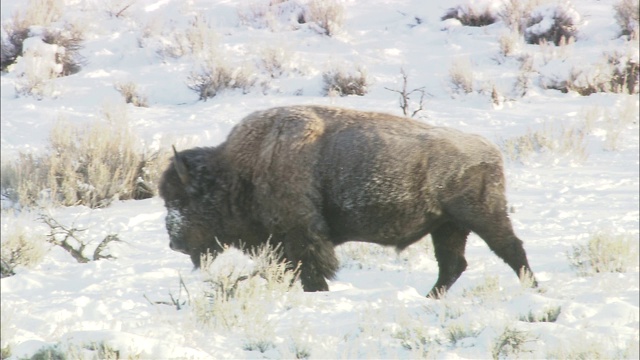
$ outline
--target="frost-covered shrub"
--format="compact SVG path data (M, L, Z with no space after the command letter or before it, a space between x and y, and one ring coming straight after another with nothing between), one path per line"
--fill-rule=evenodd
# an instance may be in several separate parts
M44 43L39 37L32 37L25 40L23 44L24 48L23 53L14 70L16 72L18 79L15 84L16 94L24 96L30 95L40 99L41 98L54 95L54 85L50 80L55 79L62 71L62 66L55 61L62 50L58 46Z
M492 350L492 355L493 359L508 358L517 358L519 353L526 352L532 352L532 350L526 347L527 343L535 341L535 338L528 332L516 329L510 326L507 326L494 342Z
M640 1L636 0L622 0L615 4L614 3L615 18L621 30L621 35L630 37L628 39L638 39L639 31Z
M126 103L130 103L137 107L148 107L147 99L145 95L141 94L134 82L128 81L130 82L121 82L114 84L115 89L124 97Z
M561 306L557 306L555 307L550 307L540 312L536 312L530 311L526 316L520 316L520 321L531 322L556 322L561 312Z
M81 29L71 24L67 24L61 29L49 29L45 30L42 36L43 42L49 44L58 46L60 50L56 52L55 62L61 65L61 70L59 76L66 76L74 74L80 71L81 67L84 63L84 59L79 52L83 47L82 43L84 39L84 35Z
M268 28L272 31L292 29L299 27L304 21L305 6L299 0L253 0L240 3L237 9L237 13L241 24L255 28Z
M577 25L580 20L580 15L567 3L555 5L538 7L529 15L524 33L525 40L530 44L538 44L544 41L553 43L557 46L568 41L576 36L577 32Z
M545 0L504 0L502 8L498 15L503 22L511 31L519 34L523 34L525 28L531 13L535 7L541 4Z
M126 123L104 120L85 126L75 126L61 120L55 125L50 134L48 149L48 153L40 155L20 154L16 160L3 166L2 188L4 193L13 194L15 200L23 206L37 205L43 201L58 205L69 206L81 204L94 208L108 206L114 199L144 199L154 196L157 187L156 182L168 158L168 152L156 152L149 155L139 149L137 138Z
M599 232L591 236L587 244L574 246L571 252L567 254L572 267L577 270L578 273L583 276L606 272L616 272L623 273L638 265L638 254L637 241L633 241L633 236L621 234L615 234Z
M9 66L15 63L16 59L23 54L23 43L29 36L31 26L47 26L60 18L64 4L62 0L30 0L24 9L15 12L11 18L3 22L2 27L7 36L2 36L1 49L0 69L5 72Z
M549 125L545 125L542 129L535 131L529 130L525 135L513 137L503 140L501 145L506 158L515 161L519 161L525 163L535 154L540 153L546 153L558 156L567 156L576 161L581 162L585 161L588 155L586 149L586 131L582 127L576 126L563 127L565 126L556 127Z
M344 96L353 95L364 96L368 91L369 82L365 68L358 67L354 72L350 73L347 72L338 68L335 68L325 72L322 76L323 82L323 91L324 95L334 95Z
M172 28L167 38L161 39L162 43L159 50L157 52L161 57L178 58L188 55L198 58L205 58L209 57L211 53L217 53L218 40L219 36L217 31L213 25L206 19L201 16L196 16L190 19L186 29L178 29Z
M332 36L334 35L342 28L344 20L344 6L337 0L310 0L300 22L312 23L317 31L323 35Z
M250 69L246 66L242 66L234 68L220 61L208 62L202 66L199 72L194 72L189 75L187 79L187 87L199 95L199 100L205 101L210 98L212 98L225 91L238 89L242 90L246 95L254 84L255 80Z
M14 274L14 269L18 266L22 266L31 267L38 264L43 258L46 250L44 247L44 241L38 237L31 227L27 222L29 213L16 213L10 216L3 217L2 232L2 240L0 248L1 273L1 277L10 276Z
M241 250L228 247L214 258L209 254L202 257L201 268L204 284L203 289L196 294L192 302L194 314L197 322L203 325L235 332L243 338L244 348L248 350L258 350L262 352L275 346L274 324L267 314L277 311L273 306L284 306L303 290L297 281L298 269L282 259L282 249L266 244L258 249L254 249L248 258ZM269 310L263 307L269 305Z
M468 26L479 27L489 25L494 23L497 21L498 17L497 13L490 2L479 3L475 2L470 2L448 9L446 12L441 18L441 20L454 19L459 20L462 25Z
M636 94L639 92L640 65L637 56L632 53L633 48L628 53L618 52L604 54L601 60L597 63L584 66L574 66L571 70L566 80L552 79L542 79L543 86L547 88L559 90L565 92L574 91L581 95L586 96L600 92Z
M289 68L289 61L291 58L291 53L285 48L281 46L268 46L260 49L259 52L258 66L266 71L271 78L277 78L283 75Z
M76 73L80 70L84 60L79 51L82 47L83 35L81 30L74 26L66 24L62 29L45 29L39 33L30 31L28 37L22 41L19 57L14 70L19 80L16 84L16 92L20 95L32 95L39 98L53 95L53 85L50 80L58 77L70 75Z
M469 93L473 92L473 73L470 60L466 58L462 58L454 60L449 70L450 80L453 86L456 91L465 93Z

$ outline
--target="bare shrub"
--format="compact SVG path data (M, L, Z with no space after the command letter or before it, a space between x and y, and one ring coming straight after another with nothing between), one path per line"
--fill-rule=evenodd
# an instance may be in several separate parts
M147 97L139 92L137 85L133 82L129 81L127 82L119 82L114 85L115 89L124 97L126 103L130 103L137 107L148 107Z
M473 92L473 73L471 63L468 58L459 58L454 60L449 70L450 80L453 86L456 91L465 93L469 93Z
M640 2L637 0L622 0L615 4L614 3L615 18L621 30L620 36L627 36L630 40L633 39L637 40L639 33L639 24Z
M425 92L424 87L416 88L411 90L407 90L408 76L402 67L401 69L402 83L402 89L400 90L392 89L385 87L385 89L399 94L399 104L405 116L409 116L413 117L417 114L424 109ZM420 99L417 108L412 111L409 110L410 104L410 95L417 92L420 93Z
M190 74L187 79L187 87L199 95L199 100L205 101L210 98L212 98L225 91L240 89L246 94L256 82L252 75L250 69L245 66L234 68L220 61L211 61L202 66L200 71Z
M341 96L355 95L364 96L368 91L369 82L365 68L357 67L354 73L348 73L338 68L327 71L322 75L323 83L323 91L324 95L330 95L335 94Z
M86 126L75 126L61 120L52 129L49 140L49 153L38 156L31 154L20 154L17 160L3 167L13 176L3 177L2 191L15 194L19 202L24 206L38 205L43 201L65 206L82 204L93 208L106 206L116 199L144 199L154 196L157 187L156 182L160 175L161 169L168 157L168 152L156 152L149 155L144 152L138 152L138 141L127 124L105 120ZM115 115L104 114L105 118Z
M483 9L475 9L471 4L467 4L463 5L459 5L453 8L449 8L440 20L455 19L459 20L461 24L467 26L480 27L492 24L497 21L497 17L487 6Z
M577 27L580 17L576 11L565 2L561 5L547 6L541 7L533 11L527 21L524 33L525 40L530 44L538 44L543 41L550 42L558 46L563 42L565 43L576 37L577 31Z
M586 276L606 272L614 272L623 273L638 265L638 254L637 241L633 241L633 236L624 234L617 234L607 233L600 231L591 236L586 244L574 246L571 252L566 254L572 267L582 276Z
M40 240L27 221L29 213L16 213L11 216L3 217L2 232L2 241L0 249L1 273L1 277L5 277L14 275L14 269L18 266L22 266L31 267L40 263L43 258L45 253L44 242Z
M616 52L609 54L605 54L606 61L611 67L611 73L610 88L611 92L620 93L637 94L639 90L640 70L640 65L637 60L637 58L623 53Z
M66 251L79 263L86 263L90 261L96 261L102 259L114 259L113 255L103 253L107 250L108 243L121 241L116 234L110 234L103 238L94 249L91 256L87 255L85 250L90 243L80 236L80 233L87 230L74 227L74 224L67 226L59 222L51 216L45 214L40 217L40 220L49 227L49 232L46 236L49 243L60 247Z
M26 24L16 23L15 18L13 21L9 21L3 24L3 28L7 34L6 40L2 36L1 45L0 66L0 70L4 72L6 71L10 65L14 64L17 58L23 54L23 42L29 35L29 29Z
M304 19L301 21L308 23L312 23L315 25L315 29L321 34L329 36L333 36L342 28L344 19L344 6L337 0L310 0L306 10L303 15Z

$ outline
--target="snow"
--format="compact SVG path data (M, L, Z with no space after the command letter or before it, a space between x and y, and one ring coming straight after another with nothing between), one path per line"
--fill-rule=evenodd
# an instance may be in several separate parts
M138 0L119 17L109 16L108 2L66 1L64 17L84 24L86 38L81 54L87 61L79 73L50 81L51 91L40 98L17 94L29 54L0 78L2 162L9 161L22 152L45 153L50 130L61 117L75 125L95 122L104 108L117 109L149 148L211 146L221 143L234 125L252 111L281 105L320 104L401 114L397 93L384 88L402 89L401 67L408 75L408 90L425 87L424 110L417 114L421 121L482 135L497 144L533 131L591 128L584 136L585 159L570 152L540 151L521 161L505 160L512 221L539 281L541 290L523 289L510 269L475 234L470 236L467 247L468 267L443 301L424 298L437 279L437 266L428 237L401 253L369 244L348 244L337 248L342 266L328 293L304 293L296 286L287 294L256 301L234 328L203 325L180 283L182 279L192 298L206 286L201 271L193 271L189 257L170 250L162 199L118 201L106 208L62 207L24 211L33 238L44 239L49 230L37 217L38 211L44 211L61 223L86 229L83 238L93 246L106 236L115 233L123 242L109 243L108 250L115 258L79 264L60 247L46 246L45 258L33 268L18 267L14 276L1 279L2 317L2 347L11 345L11 359L29 357L44 346L59 344L83 359L98 356L91 344L104 343L119 351L120 358L164 359L294 358L306 352L310 358L417 358L462 359L491 358L494 345L506 328L528 334L519 357L542 358L583 351L606 358L638 358L640 275L637 262L626 272L579 276L566 256L577 246L599 231L630 236L637 250L640 225L638 95L604 93L583 96L543 88L543 79L566 79L573 66L593 70L605 52L618 51L637 61L638 50L619 37L610 2L587 0L573 3L571 16L578 20L578 41L563 48L520 43L514 56L501 56L497 39L508 30L501 21L485 27L467 27L452 19L440 21L446 10L459 4L498 12L497 1L456 1L446 6L420 0L345 1L344 27L333 37L321 36L310 24L299 24L291 16L297 9L283 6L272 32L268 23L241 24L235 3L224 0ZM185 29L196 14L216 28L219 55L235 66L257 62L260 48L285 48L287 65L282 76L273 79L260 66L255 70L256 84L247 94L229 91L203 102L186 85L187 76L201 66L203 59L188 55L178 58L160 55L164 45L175 43L174 34ZM369 93L364 96L322 97L322 73L336 66L350 72L361 66L370 78ZM459 59L468 59L473 77L473 93L459 93L449 81L450 66ZM125 103L113 83L132 80L147 97L150 106L142 109ZM535 73L524 96L513 88L521 73L518 55L531 55ZM228 251L214 265L220 272L232 265L251 270L251 261L240 252ZM24 42L27 52L53 57L58 49L33 37ZM556 322L527 322L520 318L560 307ZM485 297L468 296L469 291L497 279L498 290ZM2 238L16 223L17 212L2 210ZM2 24L26 2L1 2ZM267 336L270 345L262 351L250 345L258 336ZM620 131L614 150L606 142L615 128ZM492 104L491 93L494 86L503 97L499 106ZM186 303L179 308L170 304L172 296ZM418 108L419 93L413 93L411 107ZM633 114L631 123L623 121L625 110ZM591 125L584 122L588 114L596 114ZM451 338L457 328L469 333ZM548 13L537 27L543 27L552 14Z

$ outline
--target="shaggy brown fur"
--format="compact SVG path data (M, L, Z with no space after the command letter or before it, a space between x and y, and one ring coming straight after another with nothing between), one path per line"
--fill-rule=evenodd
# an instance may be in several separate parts
M264 243L270 238L283 244L286 258L294 263L301 262L301 281L305 291L329 290L325 279L334 277L338 265L333 247L347 241L365 241L403 249L431 233L439 268L439 277L429 296L435 297L449 289L467 266L464 254L467 236L471 230L476 233L520 276L532 273L521 241L514 233L506 211L505 186L501 156L497 148L482 137L386 114L317 106L292 106L259 111L248 116L232 130L226 142L215 148L195 148L177 153L160 182L160 193L168 210L166 222L172 249L189 254L194 264L199 267L200 255L207 251L219 251L219 244L236 244L240 241L249 247Z

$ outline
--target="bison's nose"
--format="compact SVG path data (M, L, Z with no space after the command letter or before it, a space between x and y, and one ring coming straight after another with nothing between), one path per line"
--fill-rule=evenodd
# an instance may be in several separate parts
M170 248L175 251L187 254L187 250L185 247L177 245L175 242L171 241L170 242Z

